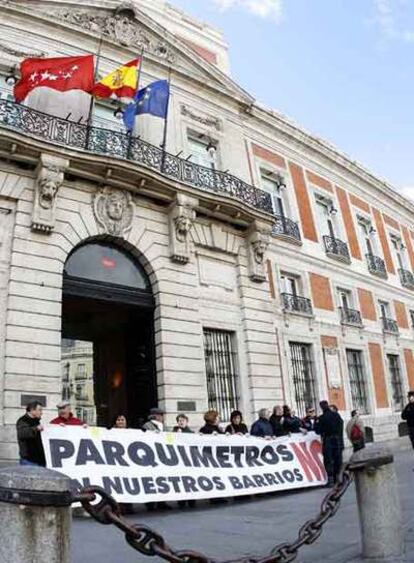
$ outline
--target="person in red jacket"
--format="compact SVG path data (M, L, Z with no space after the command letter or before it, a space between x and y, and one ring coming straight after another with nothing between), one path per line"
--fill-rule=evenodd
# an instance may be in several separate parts
M71 406L69 401L65 400L60 402L57 406L58 412L58 417L57 417L50 421L50 424L58 424L64 426L68 425L79 426L85 426L84 422L78 418L75 417L71 411Z

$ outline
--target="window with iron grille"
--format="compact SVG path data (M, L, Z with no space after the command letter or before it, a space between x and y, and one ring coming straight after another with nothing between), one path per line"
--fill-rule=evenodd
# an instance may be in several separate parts
M367 393L365 372L363 362L362 351L350 349L346 349L348 371L352 402L353 409L358 409L363 414L368 412L368 408Z
M305 416L307 407L317 407L316 388L312 355L312 345L298 342L289 342L291 360L292 378L294 386L295 401L299 416Z
M400 360L398 355L391 354L387 354L388 365L389 369L391 384L394 410L399 411L403 410L404 402L404 397L401 374L400 367Z
M239 397L238 396L238 377L236 352L234 348L234 333L226 331L204 328L204 347L206 370L208 401L208 405L210 409L216 409L223 420L230 420L230 415L233 410L238 408Z

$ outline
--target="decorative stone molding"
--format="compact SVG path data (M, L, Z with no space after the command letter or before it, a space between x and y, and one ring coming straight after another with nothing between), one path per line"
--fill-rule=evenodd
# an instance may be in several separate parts
M146 29L134 18L130 17L125 8L117 13L102 15L95 11L62 9L53 11L53 17L69 24L78 26L87 31L104 36L120 44L128 47L132 47L138 51L144 49L146 53L149 53L170 63L176 62L176 55L174 51L167 42L157 37Z
M176 201L171 205L169 215L170 249L170 257L172 261L184 264L189 263L191 254L190 239L190 233L196 216L194 208L198 205L198 200L182 194L177 194Z
M270 241L270 231L268 227L262 228L256 223L251 229L247 239L247 246L249 266L249 275L252 281L258 282L262 282L266 281L266 254Z
M37 175L35 183L34 203L32 215L31 228L34 231L39 231L49 234L54 228L55 224L56 206L58 191L62 184L64 179L64 173L70 164L68 160L46 154L41 154L37 170Z
M203 116L198 114L194 112L194 110L190 108L186 105L182 104L180 107L182 115L188 117L194 121L210 127L214 127L217 131L221 131L222 127L222 123L221 120L212 116Z
M46 56L46 53L39 51L33 51L18 49L13 48L10 44L7 44L3 42L0 42L0 51L13 56L18 57L23 57L28 58L30 57L41 58Z
M106 233L115 236L123 236L131 229L134 212L134 205L131 194L126 190L118 190L107 186L103 188L96 193L93 200L93 210L95 218L103 233Z

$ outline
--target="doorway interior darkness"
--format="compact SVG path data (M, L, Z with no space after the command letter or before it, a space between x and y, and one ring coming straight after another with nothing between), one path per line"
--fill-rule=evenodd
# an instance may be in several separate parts
M138 427L141 419L146 417L150 408L157 404L153 324L154 302L148 277L137 260L122 249L114 245L99 241L85 244L75 249L67 259L64 270L62 310L62 370L63 398L70 400L76 414L90 425L109 426L117 414L125 414L129 427Z

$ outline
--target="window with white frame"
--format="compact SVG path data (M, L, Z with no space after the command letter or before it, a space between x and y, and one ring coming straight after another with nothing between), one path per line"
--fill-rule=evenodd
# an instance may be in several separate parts
M371 221L364 217L358 216L358 226L360 237L361 242L364 249L365 253L372 256L376 254L376 247L375 243L374 236L376 232L372 225Z
M260 173L261 177L261 188L270 194L272 199L273 210L276 215L283 217L285 217L289 215L285 181L282 175L267 170L261 169Z
M397 261L399 268L403 270L407 270L407 265L406 254L405 252L406 248L402 241L400 237L392 233L390 236L391 243L395 257Z
M189 157L191 154L191 162L215 170L218 165L218 143L209 138L203 134L199 134L189 131L187 139L188 143Z
M378 304L380 311L380 316L381 318L390 319L391 317L391 313L390 306L389 302L382 300L378 300Z
M285 272L282 272L280 276L281 286L281 292L291 295L297 297L295 296L301 295L300 280L299 276Z
M368 404L367 385L362 351L353 349L346 349L347 366L351 393L352 407L359 410L362 415L368 413Z
M338 288L337 291L339 306L345 310L354 308L353 307L353 296L351 291L346 289L340 288Z
M331 200L317 194L316 197L316 205L319 230L322 236L327 236L333 238L337 238L337 231L335 218L337 211L333 204Z
M395 411L402 411L404 404L404 393L401 374L400 363L400 357L396 354L387 354L387 359L391 385L393 406Z

